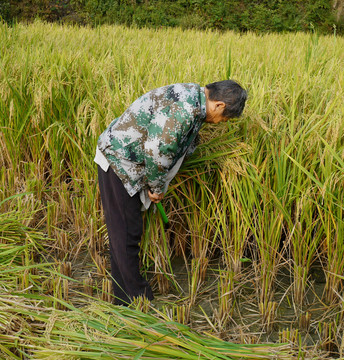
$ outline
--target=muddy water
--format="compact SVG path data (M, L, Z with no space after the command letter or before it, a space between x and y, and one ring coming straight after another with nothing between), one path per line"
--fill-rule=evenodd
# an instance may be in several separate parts
M312 354L328 350L333 357L337 357L341 341L342 330L338 324L339 306L328 306L322 301L325 284L325 275L320 264L313 265L309 275L307 290L302 304L295 304L293 297L293 280L287 267L279 270L275 283L274 294L272 301L276 303L272 324L268 327L263 323L259 308L259 284L255 279L254 266L245 263L235 285L235 293L232 297L232 305L230 313L227 319L220 321L218 314L218 279L219 259L215 259L210 262L205 282L198 290L195 304L191 308L190 323L191 327L197 330L209 331L228 340L251 343L264 342L276 342L285 341L294 344L295 350L299 350L301 343L301 349ZM190 261L186 265L184 259L180 257L172 259L173 272L180 291L171 288L168 295L164 296L157 294L156 305L160 309L175 305L189 304L189 282L187 266L190 272ZM329 335L329 323L337 323L336 334ZM321 358L326 358L326 354L322 353Z

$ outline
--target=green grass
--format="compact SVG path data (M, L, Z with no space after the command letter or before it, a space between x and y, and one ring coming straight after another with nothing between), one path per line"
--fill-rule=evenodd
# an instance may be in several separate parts
M341 355L343 330L343 253L344 143L343 138L344 38L300 33L266 35L187 31L178 29L142 30L105 26L94 29L41 23L0 25L0 183L0 228L2 295L16 293L48 296L42 308L54 306L62 312L80 302L80 292L92 293L94 297L110 300L108 246L93 160L97 138L111 120L121 114L138 96L156 87L177 82L195 82L202 85L231 76L248 89L249 97L243 118L218 126L206 125L201 132L202 143L175 178L163 202L170 226L165 228L158 213L149 212L145 216L145 232L142 242L142 269L153 276L151 281L158 299L157 306L165 316L188 323L192 328L241 343L252 343L288 339L300 355L326 349ZM184 264L181 272L175 263L179 258Z

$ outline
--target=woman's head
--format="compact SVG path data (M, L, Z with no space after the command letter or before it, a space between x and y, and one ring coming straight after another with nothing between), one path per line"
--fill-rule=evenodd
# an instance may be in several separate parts
M205 85L205 90L207 103L206 104L207 115L206 122L216 123L226 121L230 119L239 117L243 111L247 97L247 92L236 82L232 80L225 80Z

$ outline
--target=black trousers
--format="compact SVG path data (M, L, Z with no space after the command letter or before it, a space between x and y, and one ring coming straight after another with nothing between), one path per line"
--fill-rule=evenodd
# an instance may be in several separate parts
M105 214L105 219L108 233L110 249L111 269L115 299L115 304L127 305L132 301L133 297L143 295L150 300L154 299L152 291L148 283L140 274L139 261L139 243L141 239L143 228L143 222L141 212L141 203L138 192L132 197L128 194L121 181L111 168L105 173L98 165L98 177L101 199Z

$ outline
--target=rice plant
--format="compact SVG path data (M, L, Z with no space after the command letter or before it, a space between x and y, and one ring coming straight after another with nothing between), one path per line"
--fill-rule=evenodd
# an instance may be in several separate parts
M201 143L194 154L186 160L162 202L171 223L165 228L160 216L152 210L145 215L145 233L141 243L142 270L149 275L157 296L155 315L189 324L191 328L212 332L227 339L250 342L278 341L278 337L290 343L300 359L308 351L303 346L310 338L315 350L341 354L343 330L338 319L343 319L343 152L344 110L342 102L344 81L343 37L301 33L257 35L174 29L138 29L119 26L104 26L96 28L64 26L37 21L29 25L0 23L0 196L1 294L20 291L25 296L47 295L41 305L42 310L54 306L63 319L69 316L61 312L79 302L80 292L112 302L109 276L108 245L93 159L97 138L111 120L120 115L137 97L154 88L175 82L195 82L203 85L229 76L240 81L250 94L243 118L216 127L206 125L201 131ZM20 358L24 352L35 351L35 356L53 357L54 346L66 357L80 355L74 346L64 348L62 343L45 349L44 339L33 333L28 315L21 311L17 318L14 313L11 322L2 312L2 336L8 337L1 349L7 357ZM28 340L32 334L35 348L25 347L25 340L14 350L15 332L21 325ZM39 319L34 305L31 310L38 322L52 321L48 312ZM78 330L76 337L91 346L88 338ZM182 259L182 271L175 271L177 259ZM190 351L175 347L173 356ZM138 302L137 307L147 312L148 305ZM78 329L81 321L70 321Z
M0 325L1 352L16 359L25 354L26 358L45 359L58 356L62 358L109 359L119 358L130 359L136 358L147 359L197 359L201 357L205 359L241 359L246 358L273 359L271 358L288 359L289 355L282 346L248 345L232 344L208 335L197 334L185 325L172 321L162 321L151 315L135 310L111 305L106 302L99 301L90 303L82 308L76 308L60 300L61 305L68 307L69 311L56 310L40 307L38 299L33 303L22 297L7 296L1 298L0 305L1 320ZM5 329L6 320L10 322ZM18 343L15 350L13 342Z

